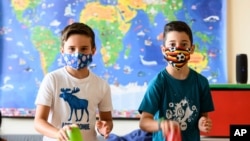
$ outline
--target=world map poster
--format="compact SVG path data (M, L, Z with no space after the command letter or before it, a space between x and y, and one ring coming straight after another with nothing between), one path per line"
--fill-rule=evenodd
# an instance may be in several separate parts
M41 82L44 77L47 73L64 66L60 52L60 32L66 26L74 22L82 22L91 26L96 34L96 39L97 51L88 69L93 72L105 80L110 84L113 105L114 109L113 113L113 117L122 118L137 118L139 115L137 110L150 80L159 72L166 67L167 63L161 52L164 25L169 22L175 20L185 21L191 28L193 33L196 49L190 58L189 66L206 77L210 84L227 83L226 52L226 0L1 0L0 6L0 107L3 115L11 117L33 117L35 112L35 106L34 102Z

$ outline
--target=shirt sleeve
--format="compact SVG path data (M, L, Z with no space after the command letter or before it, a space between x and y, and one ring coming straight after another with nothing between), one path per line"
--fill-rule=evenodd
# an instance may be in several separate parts
M205 78L203 78L201 85L201 91L202 91L200 99L201 107L201 113L214 111L214 106L212 97L211 92L209 85L209 83L207 79Z
M105 82L103 84L103 95L104 95L102 99L98 105L99 111L105 111L103 112L108 111L112 111L113 109L112 101L111 96L111 90L109 85Z
M154 79L153 79L149 85L141 102L138 109L139 113L145 112L152 113L150 114L155 115L155 113L159 110L160 100L160 95L158 95L162 93L163 92L159 92L162 90L158 87L160 86L158 83L156 78Z
M53 80L51 75L49 74L47 74L42 81L40 86L38 92L35 102L36 105L43 105L50 106L52 105L53 97L53 88L52 88L54 84L53 85Z

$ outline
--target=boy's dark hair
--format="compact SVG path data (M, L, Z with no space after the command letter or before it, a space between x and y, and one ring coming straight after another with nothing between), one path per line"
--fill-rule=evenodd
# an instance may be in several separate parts
M181 21L172 21L168 23L164 26L164 31L163 35L164 43L165 45L166 35L167 33L171 31L185 32L188 36L190 40L192 46L193 42L193 38L191 29L185 22Z
M95 45L95 36L94 32L91 27L83 23L80 23L77 22L73 23L65 27L61 33L61 43L62 47L64 45L64 41L66 41L70 36L74 34L78 34L85 35L91 38L91 42L92 48L93 48L97 47Z

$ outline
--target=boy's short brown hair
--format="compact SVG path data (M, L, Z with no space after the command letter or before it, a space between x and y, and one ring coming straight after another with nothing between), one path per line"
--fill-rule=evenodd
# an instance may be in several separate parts
M97 47L95 45L95 36L94 32L91 27L83 23L80 23L76 22L74 23L73 23L65 27L61 33L61 43L62 47L64 45L64 41L65 41L73 34L78 34L85 35L91 38L91 42L92 48L93 48Z
M164 26L164 31L163 36L164 42L163 40L164 44L166 40L166 35L167 33L172 31L185 32L188 36L190 40L192 46L193 44L193 37L191 29L187 24L188 23L186 23L182 21L172 21L168 23Z

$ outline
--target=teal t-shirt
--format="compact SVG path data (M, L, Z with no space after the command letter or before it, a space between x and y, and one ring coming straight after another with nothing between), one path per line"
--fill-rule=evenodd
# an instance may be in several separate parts
M156 121L160 118L165 118L165 119L178 121L181 127L182 141L200 141L200 132L198 128L198 121L201 113L213 111L214 107L208 81L205 77L195 71L191 69L188 77L184 80L178 80L174 78L164 69L151 81L149 85L142 101L138 109L140 113L144 111L153 114ZM161 131L153 132L153 141L165 141Z

